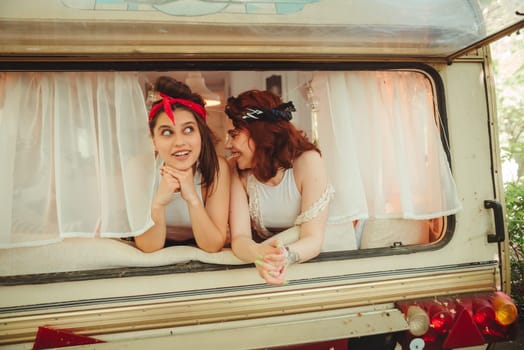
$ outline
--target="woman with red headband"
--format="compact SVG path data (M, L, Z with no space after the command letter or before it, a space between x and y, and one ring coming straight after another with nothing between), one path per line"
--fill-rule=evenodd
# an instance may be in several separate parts
M294 108L292 102L283 103L278 96L268 91L250 90L228 100L225 111L232 121L234 129L229 131L229 139L226 145L231 154L230 161L236 164L237 172L232 173L230 217L231 241L233 252L241 259L247 262L254 262L261 277L271 284L281 284L285 282L285 272L289 264L302 262L318 256L322 246L328 214L327 208L333 193L319 149L300 131L290 122ZM284 247L276 241L270 244L266 240L275 234L294 226L300 226L299 240Z
M228 207L230 192L230 177L228 164L225 159L217 156L212 132L205 122L206 118L205 103L201 96L191 91L188 86L170 77L159 77L155 84L155 90L159 93L158 100L153 104L149 114L149 125L154 146L160 165L156 194L152 202L151 214L154 224L150 229L135 238L135 245L144 252L151 252L164 248L166 241L185 242L194 240L198 247L208 252L217 252L225 245L228 222Z

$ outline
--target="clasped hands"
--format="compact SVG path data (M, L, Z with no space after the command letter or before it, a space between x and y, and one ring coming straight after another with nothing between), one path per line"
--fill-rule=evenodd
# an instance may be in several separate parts
M287 284L285 276L288 264L287 255L288 257L287 251L280 241L276 240L268 244L260 244L259 246L257 260L254 261L259 274L268 284L277 285Z
M161 180L157 192L154 199L154 204L165 207L172 201L174 192L180 191L182 197L186 202L190 203L194 201L199 201L199 198L197 194L194 181L193 168L191 167L187 169L176 169L165 164L160 168Z

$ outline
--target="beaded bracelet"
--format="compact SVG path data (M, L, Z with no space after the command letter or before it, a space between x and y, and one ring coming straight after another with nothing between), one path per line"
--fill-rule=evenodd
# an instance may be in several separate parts
M300 261L300 257L298 253L296 251L292 250L291 250L289 246L285 246L286 255L287 265L293 264L298 262Z

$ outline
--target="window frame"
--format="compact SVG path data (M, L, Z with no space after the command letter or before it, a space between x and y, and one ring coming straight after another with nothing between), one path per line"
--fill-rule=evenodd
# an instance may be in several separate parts
M35 58L27 61L14 61L0 62L0 71L38 71L42 72L81 71L155 71L159 72L180 71L244 71L248 70L263 71L335 71L380 70L404 70L419 71L428 76L433 84L437 110L440 121L440 136L449 165L452 171L444 85L442 78L436 69L428 64L416 62L367 62L339 61L335 62L317 61L306 62L300 61L185 61L155 60L133 62L125 60L47 60ZM7 286L30 284L40 284L114 278L161 275L179 273L226 270L246 268L246 265L222 265L191 261L190 262L164 266L148 267L131 267L21 275L0 277L0 285ZM444 228L441 237L438 241L422 245L402 245L391 247L360 249L345 251L324 252L305 264L320 262L358 259L406 254L438 250L447 245L452 240L456 222L455 214L443 218Z

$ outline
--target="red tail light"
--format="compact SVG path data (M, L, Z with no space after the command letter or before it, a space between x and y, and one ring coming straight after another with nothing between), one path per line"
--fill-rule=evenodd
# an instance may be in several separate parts
M484 298L475 298L472 305L473 317L474 321L481 331L491 324L495 318L495 312L492 305L490 301Z
M489 343L511 340L516 338L517 322L517 309L513 301L505 294L500 292L469 295L464 295L455 298L429 299L401 302L397 303L397 307L406 315L408 323L413 331L406 331L402 343L404 349L409 349L413 342L424 342L424 349L448 349L460 347L474 346ZM426 313L428 328L420 327L424 323L412 321L414 308L419 321L424 317L423 312Z
M453 322L453 317L452 313L448 309L446 305L434 303L434 304L430 306L428 313L430 316L430 326L436 333L442 334L447 333L450 329Z

